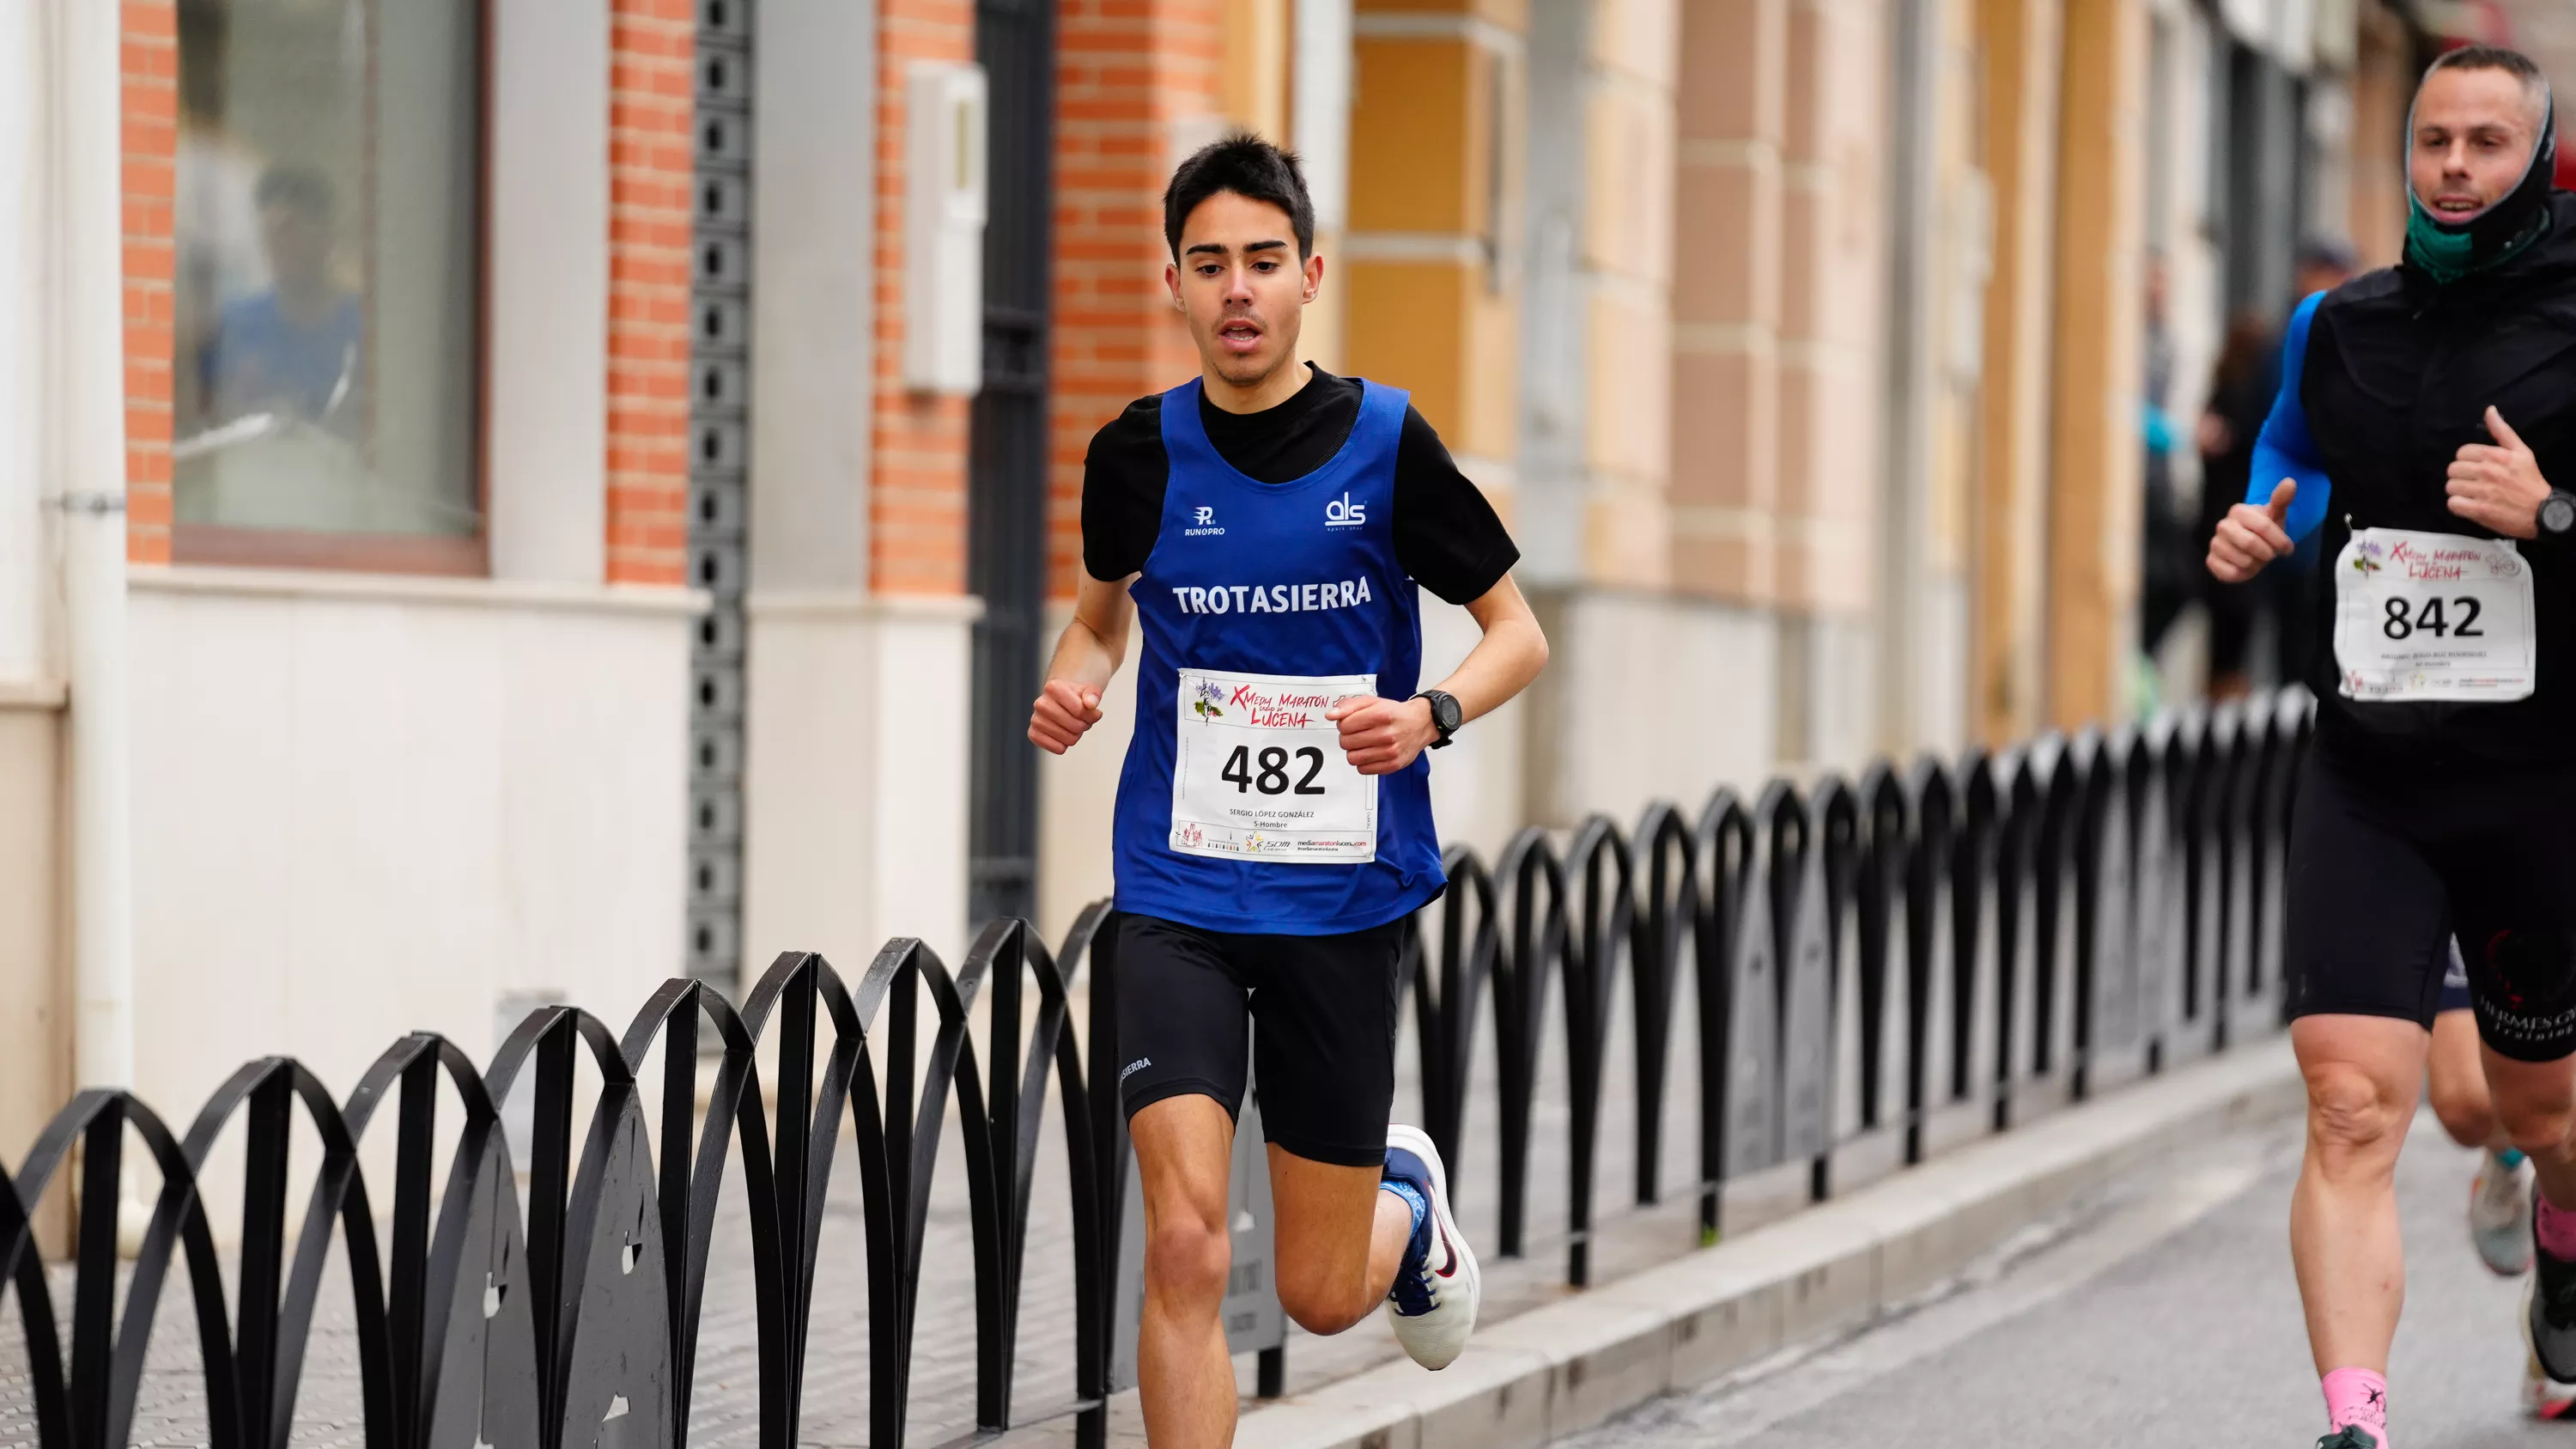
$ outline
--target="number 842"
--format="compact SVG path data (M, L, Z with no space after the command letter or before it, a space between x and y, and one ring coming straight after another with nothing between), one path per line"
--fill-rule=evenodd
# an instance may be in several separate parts
M2409 601L2401 596L2385 600L2382 631L2390 640L2405 640L2418 631L2438 637L2451 636L2466 638L2484 637L2484 631L2475 626L2481 611L2480 600L2469 596L2456 597L2449 602L2460 615L2455 623L2446 619L2443 599L2435 596L2423 599L2420 609L2410 609Z

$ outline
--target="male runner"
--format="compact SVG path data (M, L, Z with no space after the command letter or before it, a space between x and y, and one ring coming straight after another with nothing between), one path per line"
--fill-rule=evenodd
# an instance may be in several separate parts
M2487 1085L2465 962L2454 942L2431 1031L2427 1094L2437 1120L2457 1146L2478 1150L2478 1165L2471 1184L2468 1223L2472 1244L2483 1263L2498 1276L2518 1277L2530 1270L2532 1255L2532 1176L2526 1156L2512 1146L2498 1124Z
M2467 1220L2472 1245L2485 1266L2500 1277L2516 1278L2530 1271L2532 1260L2532 1172L2524 1153L2512 1147L2496 1118L2488 1089L2465 962L2455 940L2451 945L2437 1013L2431 1031L2427 1094L2436 1117L2455 1144L2477 1151L2477 1165L2470 1187ZM2534 1356L2527 1356L2524 1399L2535 1418L2561 1420L2576 1412L2576 1386L2551 1380Z
M2328 581L2314 602L2330 629L2311 682L2320 700L2316 745L2302 773L2290 843L2287 922L2296 1048L2310 1098L2308 1146L2292 1209L2292 1248L2335 1447L2387 1445L2385 1368L2404 1286L2392 1170L2421 1091L2448 937L2461 941L2496 1119L2535 1168L2535 1281L2525 1319L2534 1355L2550 1380L2576 1381L2576 967L2576 570L2569 555L2576 500L2549 481L2576 478L2576 198L2552 194L2555 114L2538 68L2517 52L2478 46L2446 55L2425 76L2409 124L2410 215L2405 262L2302 303L2285 344L2283 391L2265 428L2250 497L2214 536L2208 565L2223 581L2247 580L2322 522Z
M1421 1130L1391 1125L1400 923L1444 889L1424 753L1522 690L1545 663L1545 637L1507 573L1519 555L1493 511L1401 391L1315 369L1298 359L1299 316L1323 283L1309 198L1295 158L1258 139L1235 135L1183 162L1165 193L1166 283L1201 357L1200 377L1132 405L1093 438L1081 501L1085 576L1032 717L1030 739L1060 755L1102 718L1101 699L1125 651L1132 611L1143 627L1135 723L1114 813L1118 1070L1140 1172L1147 1239L1138 1371L1148 1438L1159 1449L1201 1449L1231 1442L1237 1395L1218 1315L1229 1269L1227 1191L1234 1120L1246 1085L1249 1022L1276 1210L1276 1291L1287 1314L1316 1334L1346 1330L1385 1300L1401 1345L1424 1367L1443 1368L1461 1352L1478 1310L1479 1270L1449 1211L1442 1162ZM1416 583L1468 609L1484 633L1458 669L1434 689L1417 689L1421 649Z

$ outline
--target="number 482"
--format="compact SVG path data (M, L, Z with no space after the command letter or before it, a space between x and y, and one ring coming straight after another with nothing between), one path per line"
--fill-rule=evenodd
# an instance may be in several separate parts
M1266 747L1260 751L1256 761L1248 746L1236 746L1220 771L1220 778L1237 785L1238 793L1255 790L1266 795L1290 793L1301 795L1323 795L1328 791L1314 783L1325 763L1321 748L1305 747L1295 750L1295 757L1306 765L1303 775L1291 788L1288 775L1289 752L1281 747Z
M2435 596L2424 599L2419 610L2411 610L2405 597L2393 597L2385 600L2383 632L2390 640L2405 640L2418 631L2438 637L2451 636L2466 638L2484 637L2483 631L2475 626L2481 610L2480 600L2467 596L2457 597L2450 602L2461 613L2456 623L2446 621L2443 598Z

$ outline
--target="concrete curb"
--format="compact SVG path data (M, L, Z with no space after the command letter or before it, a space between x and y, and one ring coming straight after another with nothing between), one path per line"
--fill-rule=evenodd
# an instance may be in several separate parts
M1429 1375L1407 1361L1386 1365L1244 1414L1235 1437L1237 1449L1532 1449L1664 1394L1696 1388L1783 1348L1861 1326L1959 1272L2013 1233L2066 1207L2089 1187L2164 1150L2299 1111L2304 1091L2285 1035L2181 1068L1996 1137L1969 1144L1841 1198L1641 1274L1481 1328L1466 1353L1446 1371Z

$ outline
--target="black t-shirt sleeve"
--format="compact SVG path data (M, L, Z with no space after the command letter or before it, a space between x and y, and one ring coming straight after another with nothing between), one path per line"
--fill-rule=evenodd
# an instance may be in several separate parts
M1463 605L1483 596L1501 581L1520 558L1516 547L1485 495L1458 468L1431 425L1408 405L1398 447L1394 485L1394 531L1398 563L1417 582L1448 603ZM1086 487L1086 535L1088 539L1089 493Z
M1093 579L1115 582L1140 571L1157 541L1169 470L1160 424L1160 396L1139 398L1095 434L1086 456L1080 515L1084 566Z

